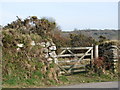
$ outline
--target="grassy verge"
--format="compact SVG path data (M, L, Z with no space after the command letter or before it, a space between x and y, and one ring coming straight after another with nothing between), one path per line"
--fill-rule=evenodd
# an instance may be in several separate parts
M72 85L75 84L85 83L98 82L114 81L118 81L118 79L117 75L113 74L102 74L100 77L99 75L94 73L90 74L86 73L82 72L84 73L71 74L73 75L65 76L60 76L59 79L60 81L61 82L57 83L51 80L45 81L44 81L33 79L28 80L24 81L17 81L15 82L14 80L9 82L9 85L8 82L7 82L3 84L3 88L41 88L55 86L67 85L72 84ZM41 82L47 82L47 84L44 83L44 84Z
M103 82L114 81L118 81L118 77L117 74L107 73L109 74L102 74L99 76L98 74L94 73L89 74L84 72L82 73L78 73L67 76L62 76L62 80L64 80L64 83L55 85L57 86L68 85L80 84L81 83L86 83L99 82Z
M104 74L103 73L100 77L98 74L92 73L94 74L82 73L78 73L80 74L76 74L69 76L67 76L67 78L69 82L69 84L73 84L82 83L87 83L96 82L100 82L113 81L117 81L118 79L117 75L111 74L106 74L108 75Z

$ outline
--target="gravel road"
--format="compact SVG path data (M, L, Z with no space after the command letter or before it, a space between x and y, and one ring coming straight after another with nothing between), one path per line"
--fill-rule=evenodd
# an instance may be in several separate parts
M111 82L104 82L90 83L83 83L75 85L70 85L65 86L53 87L50 88L118 88L118 81L115 81Z

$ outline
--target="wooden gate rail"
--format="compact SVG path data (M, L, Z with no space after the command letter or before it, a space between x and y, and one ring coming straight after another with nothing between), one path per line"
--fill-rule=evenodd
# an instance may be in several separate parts
M90 52L93 48L92 47L83 55L82 56L78 61L75 61L77 62L73 65L72 65L68 71L69 72L74 68L76 64L82 60L85 56L86 54L87 56L88 52Z
M61 60L63 61L58 61L58 63L62 63L69 62L75 62L79 60ZM83 59L83 61L86 61L90 59L88 59Z
M89 61L93 60L93 47L63 47L61 48L62 52L58 55L56 56L59 58L68 58L73 57L76 59L74 60L61 60L63 61L58 60L57 62L58 64L57 64L59 68L65 72L66 73L71 73L71 70L74 68L84 67L87 65L77 65L78 63L84 60L91 60ZM72 50L74 51L75 50L88 50L84 53L78 53L80 54L76 53L73 53ZM72 65L65 65L63 66L59 65L59 63L70 63L73 62L75 63ZM91 56L90 59L85 59L84 57L87 56ZM65 54L66 51L70 53L69 54ZM91 53L88 52L92 51L91 52ZM66 69L67 67L67 71Z

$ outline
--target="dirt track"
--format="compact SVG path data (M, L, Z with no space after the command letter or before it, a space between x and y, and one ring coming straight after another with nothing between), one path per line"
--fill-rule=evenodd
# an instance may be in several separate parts
M118 88L118 81L114 81L112 82L104 82L90 83L85 83L74 85L61 86L57 87L51 87L54 88Z

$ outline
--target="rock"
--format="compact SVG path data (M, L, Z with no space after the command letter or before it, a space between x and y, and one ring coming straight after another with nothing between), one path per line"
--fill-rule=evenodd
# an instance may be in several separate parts
M17 44L18 47L23 47L24 44Z
M18 51L20 51L20 48L15 49Z
M36 45L41 45L41 43L36 43Z
M53 51L49 53L50 56L54 58L58 57L57 56L55 52L56 51Z
M46 54L44 55L46 59L50 57L48 56L50 55Z
M55 50L56 50L56 46L52 46L48 48L52 51Z
M48 47L52 45L50 44L52 43L48 42L46 43L46 47Z
M52 58L48 58L47 61L53 61L53 59Z
M30 44L33 46L35 46L35 42L33 41L32 40Z
M40 46L45 47L45 42L41 42L40 45Z
M47 48L43 48L43 53L48 53L48 49Z
M52 41L51 44L52 46L56 46L55 45Z

